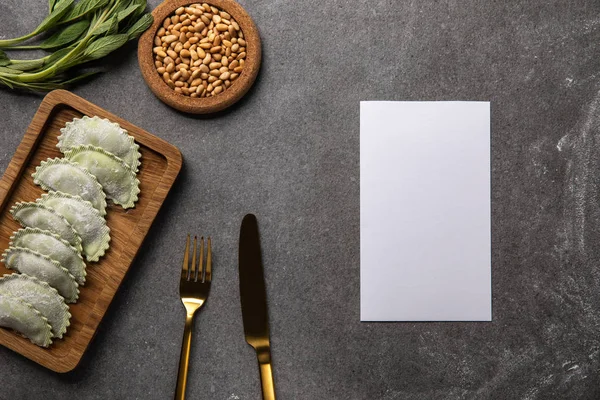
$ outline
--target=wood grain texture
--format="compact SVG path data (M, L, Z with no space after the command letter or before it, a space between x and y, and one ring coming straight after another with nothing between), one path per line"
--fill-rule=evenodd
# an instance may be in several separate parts
M252 19L242 7L234 0L212 0L209 4L227 12L238 22L247 43L245 64L242 72L229 88L216 96L205 98L193 98L177 93L168 86L159 75L154 64L153 43L157 31L168 16L172 15L177 8L191 4L190 0L167 0L159 5L152 13L155 23L139 38L138 53L138 62L144 78L151 90L161 101L178 110L189 113L198 114L206 114L220 111L234 104L246 94L256 79L261 63L261 40L257 29Z
M64 127L66 122L83 115L103 117L118 123L132 135L140 146L141 164L139 175L141 193L134 209L125 210L111 203L107 208L107 223L111 231L111 247L98 263L87 263L87 280L85 286L80 287L80 297L76 304L70 305L71 325L63 339L55 341L48 349L40 348L12 331L0 328L0 344L5 346L46 367L57 372L67 372L76 367L94 335L99 324L139 249L182 166L182 156L177 148L120 118L67 91L59 90L50 93L45 97L26 132L0 183L0 252L7 248L10 236L21 226L9 215L10 206L19 201L34 201L45 192L34 184L31 175L40 162L48 158L63 157L56 146L60 128ZM13 272L0 263L0 275Z

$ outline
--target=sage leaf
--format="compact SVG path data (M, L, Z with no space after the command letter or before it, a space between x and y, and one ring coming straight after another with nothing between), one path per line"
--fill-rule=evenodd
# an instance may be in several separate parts
M15 69L8 67L1 66L0 68L0 72L12 74L16 74L16 75L24 73L23 72L23 71Z
M49 56L46 62L47 66L53 64L58 60L63 58L69 53L73 50L74 46L70 46L70 47L63 48L56 51Z
M140 5L138 4L133 4L118 12L117 17L119 22L123 21L125 19L136 12L140 7Z
M145 12L147 5L147 1L145 0L132 0L131 5L138 5L138 9L135 10L132 16L132 19L136 20Z
M146 13L147 4L146 0L48 0L49 14L32 32L20 37L0 40L0 84L11 88L38 91L45 91L70 85L98 72L88 73L78 70L79 66L90 61L102 58L122 46L129 40L135 38L151 26L153 19L151 15ZM48 56L37 59L12 60L1 49L8 48L19 50L43 49L51 52ZM52 31L51 36L43 38L35 44L27 45L19 45L24 41L47 31Z
M72 21L82 17L99 9L105 6L109 3L109 0L81 0L74 6L70 13L66 15L63 19L62 23Z
M0 50L0 66L5 66L10 64L11 62L10 58L8 57L4 51Z
M145 14L137 21L130 27L126 33L128 36L128 40L136 38L149 28L153 22L153 18L152 14Z
M75 41L86 31L89 26L89 21L85 20L82 20L69 25L62 30L56 33L45 40L41 43L39 47L46 50L64 46L69 44Z
M62 82L62 84L66 86L70 86L82 80L86 79L90 77L98 74L102 72L103 71L96 70L98 71L92 71L84 73L75 77Z
M115 16L110 19L104 22L94 29L93 34L95 35L99 35L105 33L108 35L112 35L118 32L118 22L117 16Z
M34 70L40 68L45 65L45 60L43 59L35 59L33 60L25 60L11 63L8 67L22 71L29 71Z
M73 0L62 0L56 4L52 12L46 17L34 31L36 34L43 32L47 30L55 27L60 20L69 10L73 4Z
M98 39L91 43L86 49L84 53L84 57L86 61L94 60L105 56L122 46L128 41L128 34L116 34L114 35L106 36Z
M2 79L0 76L0 81L11 89L14 89L14 87L10 80L6 79ZM0 68L2 68L1 66Z

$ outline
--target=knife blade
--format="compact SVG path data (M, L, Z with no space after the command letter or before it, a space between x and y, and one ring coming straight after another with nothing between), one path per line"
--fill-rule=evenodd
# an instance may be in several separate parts
M248 214L243 218L240 231L239 250L239 274L240 294L242 314L245 338L248 344L253 347L256 351L259 364L262 387L263 399L275 400L274 386L272 374L266 291L257 218L252 214Z

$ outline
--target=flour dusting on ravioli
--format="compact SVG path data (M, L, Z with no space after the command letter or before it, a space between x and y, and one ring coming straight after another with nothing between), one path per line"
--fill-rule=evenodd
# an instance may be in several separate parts
M36 251L58 262L70 272L75 278L77 282L81 285L85 282L86 272L86 267L79 251L58 236L48 231L44 231L36 228L24 228L17 231L10 239L9 246L22 247Z
M28 227L37 228L50 231L58 235L63 239L67 241L74 247L82 252L81 238L68 221L61 215L52 209L41 204L33 202L28 203L16 203L10 210L11 216L24 227Z
M91 262L98 261L100 257L104 255L109 246L110 238L110 230L106 224L106 221L92 205L90 202L84 200L80 197L63 193L53 192L44 195L36 201L54 210L68 221L81 238L83 250L87 260Z
M107 119L103 119L97 116L91 118L86 115L81 118L76 118L72 121L67 123L65 127L60 130L61 134L58 138L58 142L57 146L63 154L73 148L80 145L92 145L103 149L122 159L134 172L138 171L141 155L139 151L139 145L136 144L133 137L129 135L126 130L122 129L120 125Z
M53 338L61 338L68 328L71 315L63 297L53 288L46 283L31 276L13 273L0 278L0 290L7 293L20 298L30 304L46 318L52 329Z
M102 215L106 215L106 197L101 186L96 177L87 170L79 165L66 159L55 158L44 161L37 167L33 177L34 183L41 186L45 190L52 190L81 196L84 200L90 201L94 206Z
M52 329L46 318L37 310L33 306L17 296L12 295L4 291L0 290L0 327L12 329L31 340L35 344L42 347L48 347L52 342Z
M139 186L140 183L136 176L120 158L98 147L87 145L82 145L73 148L65 153L65 158L81 166L95 176L105 192L107 198L111 199L116 204L120 205L124 208L132 208L138 199L138 195L140 191Z

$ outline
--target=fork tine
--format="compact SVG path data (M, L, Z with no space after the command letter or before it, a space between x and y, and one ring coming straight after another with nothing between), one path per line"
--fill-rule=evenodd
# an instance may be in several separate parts
M183 262L181 279L185 279L187 280L188 273L189 255L190 237L189 233L187 236L186 245Z
M190 271L189 275L188 280L192 280L195 279L194 276L194 267L195 269L197 250L196 251L197 245L197 236L194 236L193 247L192 257L192 261L190 267Z
M200 253L199 262L197 266L195 267L199 268L200 273L199 276L201 282L205 281L204 280L204 238L203 235L200 239Z
M199 274L198 263L197 265L195 258L193 264L194 270L194 281L197 282L198 280L198 272ZM195 251L196 251L198 247L196 241L194 243L195 247ZM199 258L201 261L202 255L199 251ZM200 240L202 241L202 237ZM201 270L200 271L201 273Z
M212 262L211 245L211 237L208 237L207 250L207 257L206 268L205 281L207 282L211 282L211 266Z

